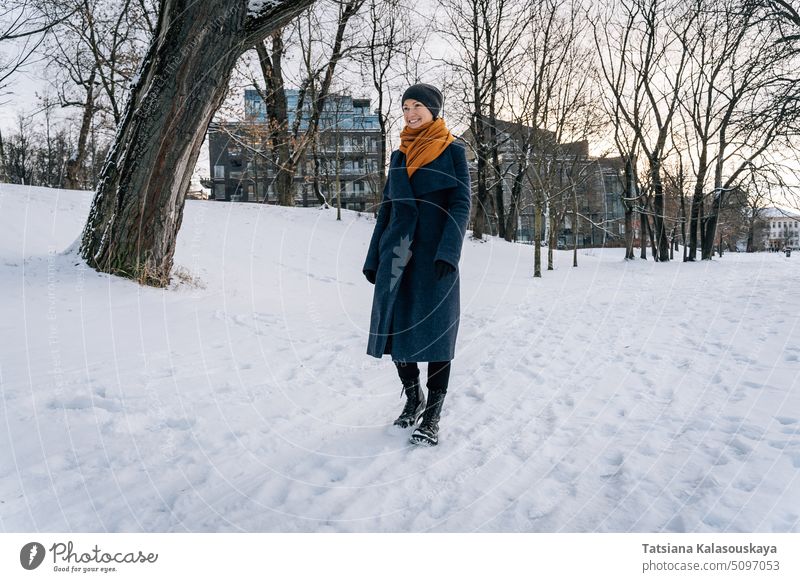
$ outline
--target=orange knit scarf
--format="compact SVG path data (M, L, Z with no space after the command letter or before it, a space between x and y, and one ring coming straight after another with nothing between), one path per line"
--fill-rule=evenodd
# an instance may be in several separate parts
M415 129L410 128L406 125L400 133L401 142L399 149L406 157L407 172L410 179L417 169L435 160L455 138L446 126L444 119L440 117Z

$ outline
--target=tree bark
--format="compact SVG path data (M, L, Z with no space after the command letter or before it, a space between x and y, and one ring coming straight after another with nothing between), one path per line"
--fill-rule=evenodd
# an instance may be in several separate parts
M650 224L649 218L647 218L648 224L648 231L651 249L655 263L656 262L660 261L660 257L654 236L654 226ZM654 221L655 224L655 218Z
M640 227L641 231L640 236L640 258L646 260L647 258L647 241L649 226L649 221L646 212L645 205L640 208Z
M681 229L681 233L683 248L683 260L685 263L688 259L687 248L686 226L687 220L685 200L685 196L682 187L680 193Z
M667 239L666 228L664 223L665 219L665 207L663 187L663 183L661 177L661 163L659 158L651 156L650 163L651 177L653 184L654 233L655 237L654 257L659 261L669 261L669 247Z
M210 121L224 99L232 69L240 55L311 5L313 0L284 1L266 4L258 14L248 14L248 0L161 0L156 33L134 82L113 145L104 164L88 220L81 237L80 253L89 265L101 271L134 279L144 284L163 287L169 283L177 234L181 224L186 192Z
M577 193L574 185L572 190L573 196L573 222L572 226L573 236L573 267L577 267L577 252L578 222L578 208Z
M0 181L7 182L8 178L6 170L6 160L4 144L2 136L2 131L0 131Z
M266 90L262 98L267 105L266 109L269 131L270 152L275 173L274 183L279 205L293 205L294 197L294 184L295 166L290 163L291 155L289 143L289 137L287 103L283 80L282 59L284 48L282 32L277 30L271 37L272 55L268 52L264 43L257 44L255 48L258 55ZM267 201L266 194L263 201Z
M473 114L472 133L475 138L477 159L476 160L476 177L477 187L476 195L477 203L473 215L473 238L482 239L487 226L488 202L489 195L487 185L487 138L485 128L485 122L481 113L477 112ZM475 94L479 99L480 93L476 83ZM476 101L476 108L480 107L479 101ZM491 227L489 230L491 235Z
M550 271L554 270L554 264L553 251L557 243L557 236L556 231L557 221L552 209L549 214L550 228L549 234L550 238L548 248L548 263L547 270Z
M636 183L634 175L634 165L631 157L626 157L625 166L625 182L624 193L625 199L623 202L625 210L625 243L626 247L625 260L634 259L634 253L633 248L634 244L633 217L634 205L633 201L636 197Z
M721 210L723 195L721 187L715 194L709 214L704 222L704 227L702 233L702 244L701 248L703 260L710 260L713 255L718 217Z
M541 240L542 218L543 218L541 201L537 200L535 205L534 214L534 227L533 231L534 243L534 277L541 278Z
M706 153L704 148L701 154L699 167L700 171L695 182L695 184L691 207L689 251L687 261L695 261L698 244L698 232L700 225L700 218L704 201L704 196L703 189L705 178L705 168L707 163L705 159Z
M517 241L518 231L518 222L520 214L520 202L522 193L524 174L527 170L527 164L521 160L518 161L522 162L517 164L517 172L514 179L510 196L510 206L509 213L505 220L506 227L504 233L504 239L509 242Z

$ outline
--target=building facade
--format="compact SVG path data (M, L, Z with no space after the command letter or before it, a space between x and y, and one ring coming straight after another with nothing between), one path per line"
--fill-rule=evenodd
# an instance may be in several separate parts
M493 120L498 141L503 187L503 207L507 217L511 209L515 187L519 197L515 241L532 244L535 239L535 214L534 193L536 188L545 199L540 239L546 245L550 237L550 213L558 217L556 243L559 248L571 248L576 242L578 247L624 246L625 230L622 177L624 166L621 158L596 158L589 155L589 142L556 143L554 133L507 121ZM467 131L462 137L474 147L468 148L471 170L475 171L475 150L471 132ZM488 214L492 233L499 233L497 211L493 207Z
M377 189L381 134L378 115L370 110L370 100L354 98L348 95L330 94L326 100L319 124L319 132L315 143L308 146L296 169L293 181L294 205L307 206L317 205L323 200L335 205L337 195L341 195L342 207L354 210L364 210ZM275 187L275 166L269 146L269 131L266 112L266 105L257 91L248 88L245 92L245 120L240 122L212 123L208 129L210 172L210 179L205 185L212 189L211 198L222 201L235 201L276 203L279 197ZM298 90L286 90L288 123L290 128L294 125L297 115ZM310 106L304 106L300 115L300 133L306 132L310 117Z
M800 214L795 213L777 208L766 208L762 215L762 219L764 226L764 245L767 250L780 251L789 248L796 249L800 248Z

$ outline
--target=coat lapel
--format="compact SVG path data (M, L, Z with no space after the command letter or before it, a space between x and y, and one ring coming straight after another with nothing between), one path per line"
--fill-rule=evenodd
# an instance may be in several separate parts
M409 181L404 155L396 150L395 155L390 162L389 179L391 183L388 196L394 201L409 203L414 203L415 198L424 196L429 193L438 190L445 189L457 186L450 147L448 147L435 160L417 169Z
M387 195L391 199L393 203L399 203L412 206L416 209L416 203L415 199L408 176L405 161L405 156L397 150L393 157L390 161L389 176L388 175L389 187Z
M409 181L415 194L420 197L434 191L454 187L458 184L455 175L450 146L448 146L438 157L428 164L417 169Z

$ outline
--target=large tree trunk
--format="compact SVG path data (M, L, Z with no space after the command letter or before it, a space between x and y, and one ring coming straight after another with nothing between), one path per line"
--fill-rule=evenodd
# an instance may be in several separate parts
M748 222L747 242L746 251L747 253L751 253L755 252L755 230L756 218L751 215L751 218Z
M492 178L494 182L494 204L497 214L498 236L507 240L505 232L506 226L505 221L504 188L501 165L499 159L499 147L494 112L492 111L491 115L490 136L491 152L492 160L491 167Z
M269 126L270 150L272 163L275 170L275 189L277 193L278 204L286 206L293 205L294 199L294 183L295 167L290 163L291 155L289 141L289 127L282 68L282 58L284 50L283 40L281 31L276 31L272 36L272 58L263 43L259 43L256 48L266 88L264 98ZM266 195L263 202L267 201Z
M727 140L725 128L720 131L720 141L719 150L715 164L714 187L714 197L711 206L711 210L705 222L701 233L702 255L702 260L711 260L713 253L713 249L719 217L723 207L723 201L725 190L722 176ZM721 244L721 240L719 254L722 255Z
M537 196L535 201L533 237L534 241L534 277L538 277L541 278L541 233L543 220L542 204L541 199Z
M573 185L573 222L572 226L573 238L573 267L577 267L577 248L578 244L577 240L578 234L578 208L577 193L575 188Z
M2 133L0 130L0 181L4 182L8 181L8 178L6 170L6 159L3 139L2 137Z
M646 205L642 205L640 208L640 258L646 260L647 258L647 241L649 226L649 221L646 212Z
M650 163L654 195L653 200L654 217L653 232L655 236L654 257L656 260L665 262L670 260L669 251L665 223L665 206L663 188L663 183L661 179L661 163L659 158L651 158Z
M517 173L514 179L512 190L510 194L510 206L509 213L505 220L506 227L504 233L504 239L509 242L517 241L518 232L518 224L520 213L519 209L522 192L524 175L527 170L527 164L521 159L517 165Z
M634 204L633 199L638 198L636 195L636 181L634 175L634 167L632 159L628 156L625 163L625 185L624 192L625 200L623 201L625 210L625 248L626 246L625 260L634 259L634 253L633 249L634 245L633 218Z
M696 261L696 253L698 245L698 234L704 201L703 187L705 182L707 165L707 149L704 143L698 167L691 208L690 237L690 247L687 261Z
M625 206L624 222L625 226L625 259L627 260L634 259L634 253L633 248L634 244L633 221L633 210L627 203Z
M710 260L713 256L715 237L716 239L716 228L721 207L722 206L723 192L720 187L716 192L711 206L711 210L704 223L701 239L702 260Z
M482 239L487 226L488 218L488 200L489 194L487 186L487 140L484 120L481 111L473 112L472 130L476 146L476 181L477 185L476 194L476 203L473 213L473 238ZM476 82L474 90L476 108L480 108L480 91Z
M266 2L258 14L248 13L248 0L161 0L156 34L133 84L113 145L105 162L87 223L83 231L80 252L89 265L101 271L135 279L144 284L163 286L169 282L177 233L181 223L186 192L211 118L223 101L233 67L240 55L311 5L313 0Z
M548 263L547 270L550 271L554 270L554 255L553 257L554 249L557 244L557 234L556 227L558 222L552 210L552 205L549 213L550 231L549 229L550 238L548 248Z
M660 260L659 255L658 249L655 241L654 234L655 217L653 222L654 224L650 224L649 217L646 217L648 224L648 232L651 249L654 261L658 262Z
M687 250L687 246L686 225L687 219L685 201L685 196L682 187L680 193L681 215L681 233L683 248L683 255L682 257L685 263L688 259Z

